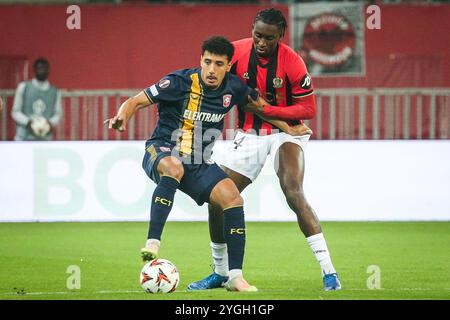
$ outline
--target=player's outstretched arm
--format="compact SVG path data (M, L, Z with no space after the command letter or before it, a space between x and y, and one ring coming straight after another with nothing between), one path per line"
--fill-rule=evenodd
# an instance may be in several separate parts
M129 121L137 110L146 107L150 105L150 102L145 93L142 91L135 96L128 99L121 105L116 115L113 117L105 120L104 123L108 123L109 129L114 129L122 132L126 130L126 126Z

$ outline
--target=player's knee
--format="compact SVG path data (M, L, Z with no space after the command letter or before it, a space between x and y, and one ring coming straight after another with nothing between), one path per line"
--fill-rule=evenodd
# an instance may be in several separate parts
M237 194L237 195L233 201L234 205L237 206L242 206L244 205L244 201L241 195L239 194Z
M243 206L243 200L236 186L231 179L226 178L219 182L213 189L210 196L210 203L214 206L220 207L221 211L231 207Z
M181 180L184 174L184 168L182 164L178 159L170 157L168 157L161 160L159 165L158 166L158 170L160 174L160 175L164 175L172 177L178 180L179 181Z
M243 198L241 196L237 190L227 198L223 205L223 209L226 209L232 207L243 206L244 204Z
M184 174L184 169L182 165L180 164L179 164L172 166L168 171L168 175L169 175L174 178L175 178L179 181L181 180Z

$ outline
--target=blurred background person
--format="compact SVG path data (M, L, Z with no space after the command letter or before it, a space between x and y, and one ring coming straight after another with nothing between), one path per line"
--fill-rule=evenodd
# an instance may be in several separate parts
M19 83L15 93L12 111L12 117L16 123L16 132L14 140L52 140L54 127L58 124L62 116L61 95L58 89L50 84L48 80L49 72L49 62L43 58L38 58L34 63L34 69L35 77L30 81L26 81Z

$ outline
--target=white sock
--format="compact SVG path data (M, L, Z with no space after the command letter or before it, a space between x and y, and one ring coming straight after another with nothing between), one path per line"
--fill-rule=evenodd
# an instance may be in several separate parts
M158 246L159 248L160 246L160 240L156 239L148 239L146 242L146 247L148 247L151 245L149 244L154 244Z
M217 243L211 242L210 245L211 247L214 266L214 272L222 276L228 276L228 271L229 273L228 267L229 269L228 264L227 245L223 243Z
M331 259L323 233L319 233L314 235L307 238L306 239L317 259L320 265L323 274L337 273L333 265Z
M236 277L242 277L242 270L240 269L233 269L229 271L229 279L232 279Z

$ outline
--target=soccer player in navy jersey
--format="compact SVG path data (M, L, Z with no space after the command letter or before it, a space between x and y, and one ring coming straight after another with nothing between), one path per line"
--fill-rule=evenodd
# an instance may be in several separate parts
M200 205L207 202L216 207L224 214L224 218L222 234L227 245L227 254L229 262L229 279L225 286L229 291L257 291L256 287L249 285L243 277L242 272L245 242L245 228L243 200L235 184L210 158L211 145L222 132L224 115L235 105L253 104L255 108L261 107L267 102L259 96L257 92L246 85L235 75L229 73L234 49L233 45L224 37L216 36L205 41L202 47L201 68L185 69L168 74L159 81L123 103L114 117L105 121L109 124L109 128L124 131L130 119L138 109L157 103L159 116L157 125L150 139L146 140L146 150L142 164L147 176L157 184L152 198L149 229L146 245L141 251L143 261L149 261L157 257L159 253L163 229L173 204L175 192L179 189L190 196ZM273 121L292 134L292 128L284 121Z
M279 10L271 8L258 12L253 24L252 37L233 42L235 49L231 71L239 77L252 88L258 89L269 103L262 106L253 104L239 109L238 127L242 130L235 137L233 146L229 149L221 167L233 181L241 192L257 178L269 154L272 159L279 182L288 204L296 215L298 224L320 265L323 279L324 290L340 290L341 286L337 273L332 263L326 242L318 219L305 197L302 185L304 174L304 149L312 132L306 127L302 135L294 136L279 131L277 126L262 119L266 117L285 121L292 125L300 123L315 116L316 108L313 85L302 58L288 46L280 41L287 27L287 21ZM209 208L209 219L212 255L214 262L214 271L211 275L188 286L188 290L201 290L219 287L229 278L228 269L227 244L224 240L222 229L223 221L220 207L210 203Z

